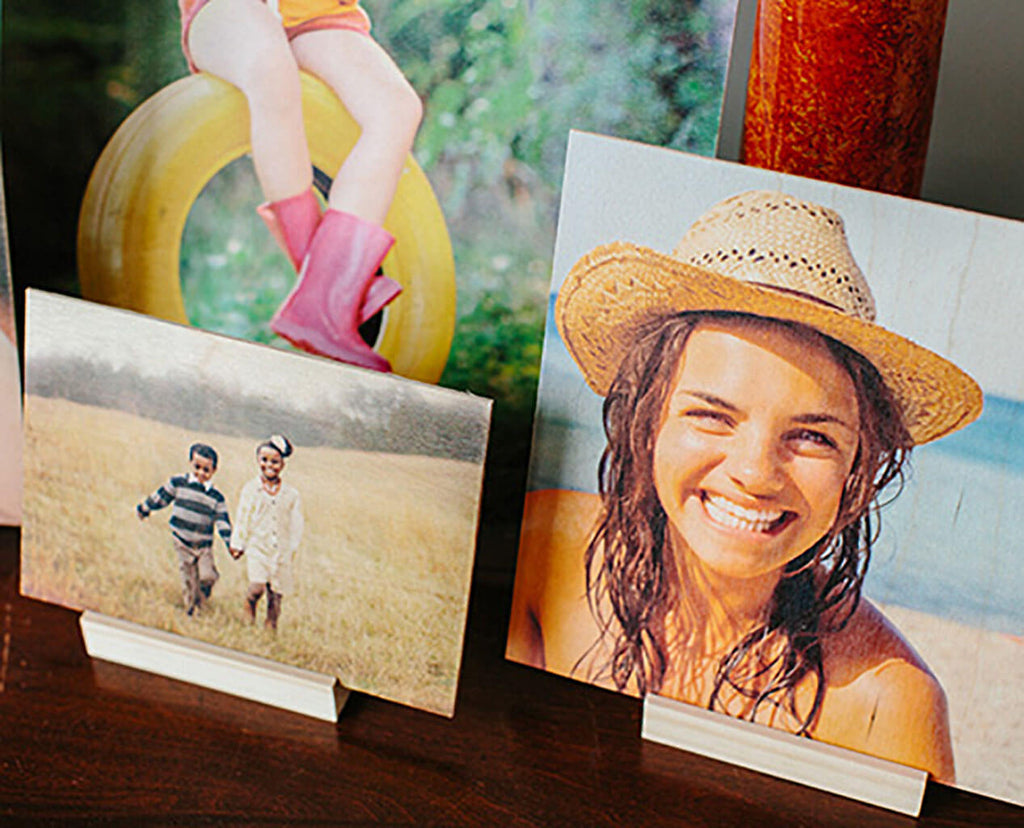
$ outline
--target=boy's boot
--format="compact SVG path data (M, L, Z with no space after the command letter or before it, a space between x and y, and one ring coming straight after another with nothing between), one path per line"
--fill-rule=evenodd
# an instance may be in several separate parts
M321 220L320 203L311 188L297 195L273 202L265 202L257 207L257 212L279 246L288 256L295 270L299 271L313 235ZM371 280L360 313L359 324L366 322L397 297L403 288L398 282L381 274Z
M324 215L312 239L296 285L272 319L270 325L275 332L300 348L344 362L383 372L391 371L388 361L369 347L357 332L361 311L369 285L382 261L394 242L394 238L382 228L348 213L330 209Z
M250 583L247 593L245 603L245 617L251 623L255 622L257 604L263 593L264 588L262 584L256 583Z
M268 586L267 591L267 613L265 626L270 629L276 631L279 617L281 609L281 605L283 596Z

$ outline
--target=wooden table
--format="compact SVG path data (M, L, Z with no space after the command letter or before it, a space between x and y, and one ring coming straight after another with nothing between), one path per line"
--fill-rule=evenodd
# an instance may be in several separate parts
M481 583L474 588L456 716L451 720L354 694L337 724L329 724L86 657L75 612L20 597L17 586L17 529L0 529L0 824L296 824L477 825L908 826L912 819L640 740L640 702L504 661L503 648L510 589ZM920 826L1024 826L1024 809L930 783Z

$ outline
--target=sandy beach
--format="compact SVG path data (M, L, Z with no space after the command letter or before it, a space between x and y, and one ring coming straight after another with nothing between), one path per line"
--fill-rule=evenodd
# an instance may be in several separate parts
M893 605L881 605L881 609L900 630L929 665L945 690L949 704L958 787L1024 805L1024 715L1018 696L1024 683L1024 641L1017 637L973 627L929 614Z

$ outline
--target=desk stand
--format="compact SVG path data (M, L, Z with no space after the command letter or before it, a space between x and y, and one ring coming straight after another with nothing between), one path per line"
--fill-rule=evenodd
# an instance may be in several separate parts
M90 656L183 681L327 721L336 721L349 693L335 678L92 612L85 611L80 621L85 647Z
M926 772L741 720L654 695L645 698L642 731L643 738L902 813L915 816L919 814L928 776Z

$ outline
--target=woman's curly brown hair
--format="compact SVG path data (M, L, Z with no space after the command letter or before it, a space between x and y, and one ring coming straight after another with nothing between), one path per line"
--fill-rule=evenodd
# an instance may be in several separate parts
M585 553L588 602L612 654L597 670L623 691L633 682L641 694L660 690L669 664L666 618L683 598L676 563L666 533L667 518L655 489L653 469L654 446L668 395L689 336L703 319L740 319L747 325L783 325L824 341L832 356L849 374L856 390L860 419L860 440L852 471L845 485L835 525L827 535L787 565L761 624L719 661L708 708L721 709L721 691L727 686L750 700L749 719L753 720L764 704L786 709L798 722L797 733L808 736L814 727L824 693L822 639L843 628L857 608L877 529L878 496L894 481L902 482L902 467L912 444L895 401L874 366L842 344L797 325L740 314L684 313L659 319L641 329L604 402L604 426L607 442L598 470L603 512ZM814 701L803 714L796 710L795 689L808 675L815 679Z

